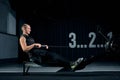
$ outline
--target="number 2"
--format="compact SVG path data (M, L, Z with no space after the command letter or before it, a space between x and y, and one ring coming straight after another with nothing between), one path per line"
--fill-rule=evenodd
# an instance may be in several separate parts
M90 32L89 35L89 36L91 39L90 43L89 44L89 48L95 48L96 46L97 45L93 44L96 38L96 34L94 32Z

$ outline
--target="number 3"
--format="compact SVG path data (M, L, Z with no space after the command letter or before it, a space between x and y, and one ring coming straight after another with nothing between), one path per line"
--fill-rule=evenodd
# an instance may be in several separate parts
M76 34L72 32L69 34L69 38L71 38L71 42L73 43L69 43L69 47L71 48L75 48L76 46Z

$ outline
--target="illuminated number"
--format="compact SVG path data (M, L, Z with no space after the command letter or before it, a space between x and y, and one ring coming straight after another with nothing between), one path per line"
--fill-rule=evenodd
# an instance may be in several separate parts
M69 38L71 38L71 43L69 43L69 47L71 48L75 48L76 46L76 34L72 32L69 34Z
M96 38L96 34L93 32L91 32L90 31L89 36L91 39L90 43L89 44L89 48L95 48L97 46L93 44Z
M109 37L109 41L112 37L112 32L110 32L106 35Z

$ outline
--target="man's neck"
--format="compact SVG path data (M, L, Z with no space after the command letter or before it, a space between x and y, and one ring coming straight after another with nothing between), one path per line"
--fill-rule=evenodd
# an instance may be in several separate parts
M24 33L22 34L29 36L28 34Z

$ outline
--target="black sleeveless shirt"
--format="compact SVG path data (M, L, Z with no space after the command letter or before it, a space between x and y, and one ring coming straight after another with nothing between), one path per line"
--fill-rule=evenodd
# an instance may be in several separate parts
M26 41L26 43L28 46L36 42L35 41L35 40L31 37L27 35L23 34L21 36L25 37Z
M26 38L26 42L27 46L31 45L35 43L35 40L31 37L27 35L24 34L20 35ZM40 53L40 55L45 55L46 53L46 51L44 50L39 49L36 47L33 48L29 51L32 53Z

